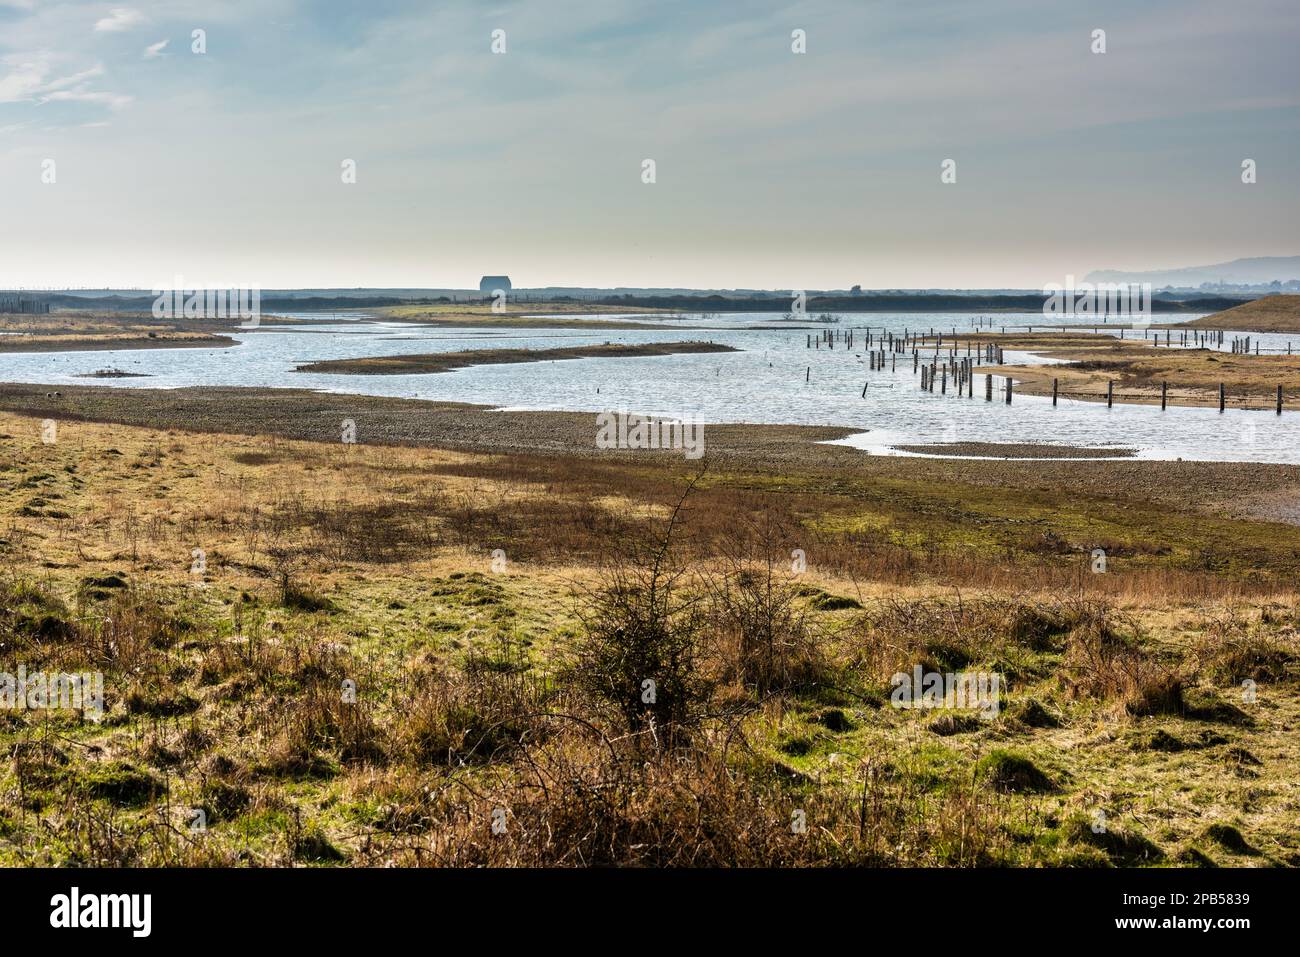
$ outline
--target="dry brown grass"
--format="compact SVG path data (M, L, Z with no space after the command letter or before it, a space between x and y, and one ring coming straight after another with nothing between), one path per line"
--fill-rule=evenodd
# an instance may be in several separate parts
M1245 830L1278 863L1295 851L1284 834L1297 759L1285 729L1295 716L1295 598L1281 585L1168 566L1125 570L1133 554L1114 544L1116 575L1085 572L1084 551L953 545L939 534L903 540L851 522L865 500L818 485L776 489L761 475L706 472L679 509L687 473L675 468L518 459L79 426L56 448L14 448L4 470L0 643L30 666L105 672L108 717L98 726L64 712L0 713L0 859L7 863L216 864L734 865L1104 863L1111 852L1084 848L1058 823L1102 800L1131 800L1130 774L1149 775L1152 798L1174 806L1170 835L1150 828L1153 840L1170 847L1206 816L1250 815ZM1012 698L998 722L934 722L884 706L890 673L915 664L946 670L977 666L1006 674ZM977 770L992 747L1013 751L1052 781L1054 790L1031 796L990 787ZM1165 752L1129 748L1128 731L1191 716L1216 739L1172 725L1195 772L1173 768ZM1221 706L1180 707L1209 687L1230 690L1246 676L1259 683L1261 707L1245 722ZM1201 781L1196 808L1160 775ZM194 808L208 813L206 835L188 829ZM491 548L506 549L509 568L490 571ZM194 546L206 549L206 573L190 572ZM790 567L793 547L807 550L808 571ZM65 511L68 517L17 514L24 507ZM642 700L645 678L655 678L656 700Z
M1186 323L1190 326L1240 331L1275 332L1279 333L1300 332L1300 295L1290 294L1265 296L1224 311Z

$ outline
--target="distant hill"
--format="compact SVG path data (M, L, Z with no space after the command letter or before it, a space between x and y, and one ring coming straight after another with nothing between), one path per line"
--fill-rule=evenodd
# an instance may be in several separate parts
M1205 283L1219 284L1266 285L1272 282L1300 281L1300 256L1244 258L1225 263L1176 269L1135 272L1116 270L1100 270L1089 273L1085 280L1091 282L1131 282L1150 283L1154 286L1197 287Z
M1269 295L1188 323L1185 325L1239 331L1262 332L1300 332L1300 295Z

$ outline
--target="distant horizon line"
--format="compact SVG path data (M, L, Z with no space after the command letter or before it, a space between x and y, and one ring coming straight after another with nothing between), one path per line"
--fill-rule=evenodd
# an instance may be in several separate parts
M599 286L511 286L512 294L563 294L567 293L725 295L778 297L799 294L812 295L829 294L856 295L958 293L982 294L1005 293L1042 293L1043 286L904 286L803 288L781 287ZM473 287L380 286L259 286L261 293L291 294L296 293L368 294L385 293L408 295L448 294L490 297L489 293ZM174 291L177 287L107 286L0 286L0 294L87 295L96 294L141 296L156 295L158 290ZM1174 290L1198 291L1205 283L1183 286L1164 283L1153 285L1153 291ZM1266 282L1221 282L1212 285L1246 288L1264 288L1271 284ZM245 287L207 284L191 286L187 284L182 289L186 291L215 290ZM1106 280L1076 280L1075 287L1085 283L1095 285ZM1283 285L1300 284L1300 280L1286 280Z

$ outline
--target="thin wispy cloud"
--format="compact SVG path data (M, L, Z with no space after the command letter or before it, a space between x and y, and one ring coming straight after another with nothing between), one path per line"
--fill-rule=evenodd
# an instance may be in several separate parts
M95 32L121 32L143 23L145 18L142 13L131 8L116 8L111 11L111 15L97 21L94 26Z
M92 82L104 77L103 65L97 64L75 72L63 74L55 70L55 56L45 53L28 58L10 56L0 60L5 72L0 77L0 104L29 103L38 107L53 103L72 104L84 104L116 111L128 106L134 100L131 95L100 89Z
M120 109L131 103L133 98L130 96L103 91L79 89L56 91L41 98L40 103L57 102L91 103L106 106L114 110Z
M163 55L163 51L170 41L163 40L156 43L149 45L145 50L143 55L145 59L150 59L159 57Z
M28 58L21 56L11 56L0 59L4 72L0 77L0 103L39 102L50 98L52 94L72 89L85 89L87 81L102 76L103 68L99 64L77 72L61 76L52 76L54 69L54 59L52 55L45 53Z

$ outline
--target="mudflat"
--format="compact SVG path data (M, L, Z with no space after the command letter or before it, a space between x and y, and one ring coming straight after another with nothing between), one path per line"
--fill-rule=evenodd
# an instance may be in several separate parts
M431 374L484 365L556 361L589 358L619 358L731 352L741 351L733 347L709 342L663 342L634 344L608 343L599 345L545 349L487 349L427 354L380 356L318 361L297 366L294 371L303 372L365 375Z

